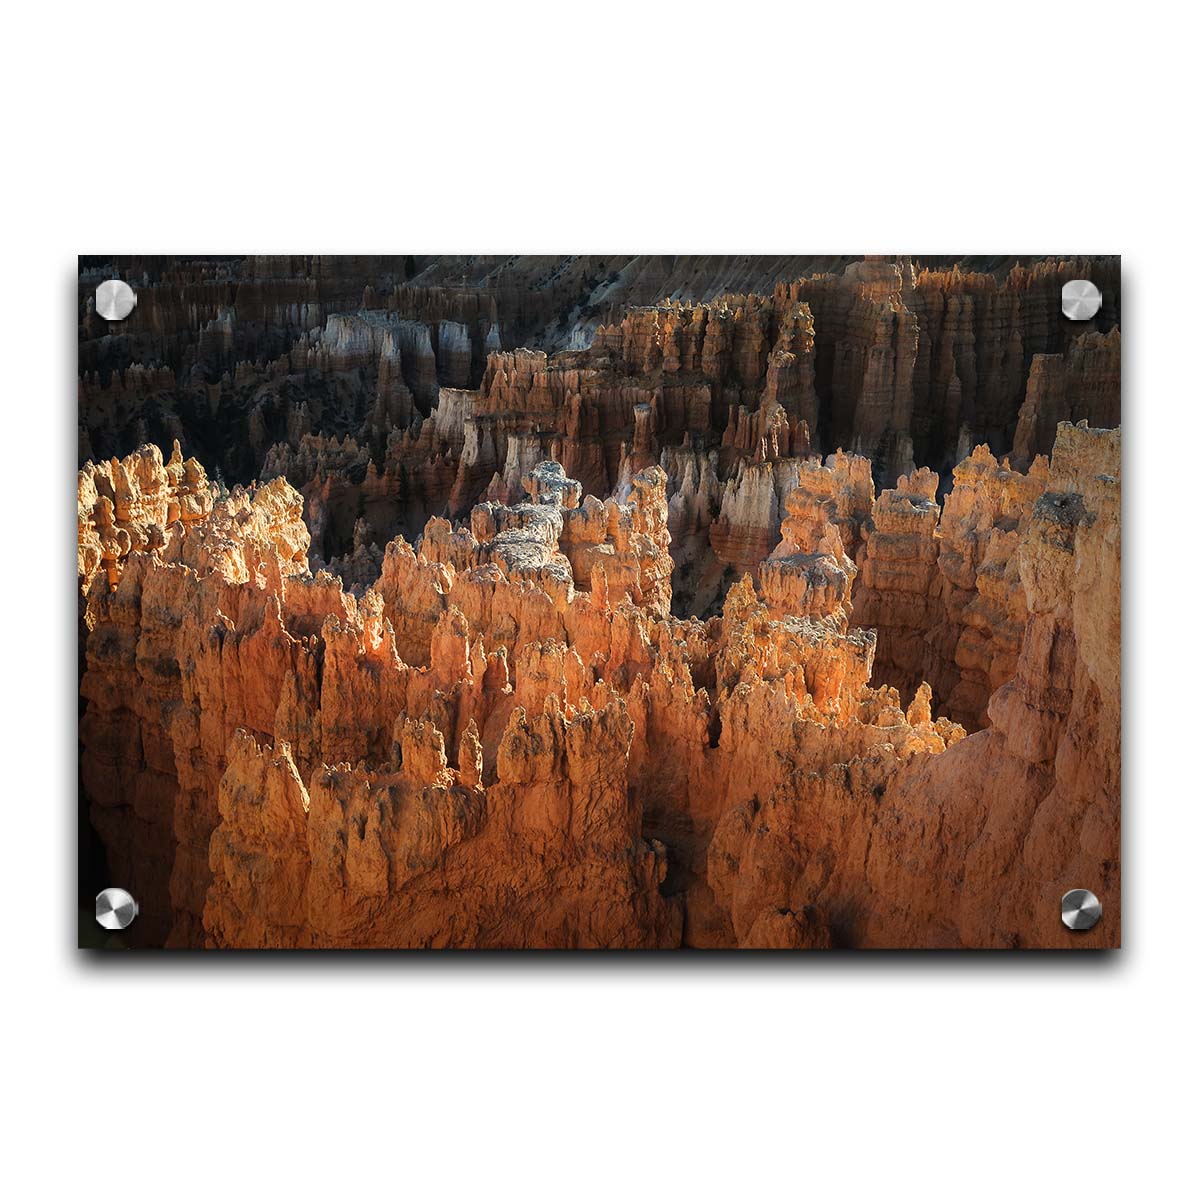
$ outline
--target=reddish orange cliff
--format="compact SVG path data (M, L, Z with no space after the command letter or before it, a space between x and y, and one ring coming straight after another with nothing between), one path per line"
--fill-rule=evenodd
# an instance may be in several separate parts
M1102 890L1107 914L1087 945L1119 942L1119 259L515 256L129 260L140 302L118 336L95 314L91 292L108 265L81 260L78 540L82 798L108 872L139 896L135 941L176 946L1064 946L1054 889ZM1058 308L1064 281L1094 279L1104 302L1092 321L1069 322Z
M433 518L413 545L394 539L370 588L355 597L332 575L309 573L301 497L282 480L205 505L172 499L182 471L149 448L104 476L139 481L120 524L151 526L88 585L82 772L95 823L114 863L143 899L142 936L184 946L599 946L1056 945L1064 932L1047 898L1066 881L1098 880L1113 897L1117 879L1119 442L1116 434L1062 425L1049 470L1012 480L981 450L961 467L940 517L931 475L910 476L858 516L849 458L803 462L785 499L779 546L708 621L672 616L668 478L657 466L633 475L626 498L595 499L552 460L526 471L517 503L481 502L464 525ZM886 630L892 667L916 671L920 656L894 634L906 603L916 629L936 627L925 609L948 604L940 555L970 539L984 537L972 588L994 643L1016 638L1012 661L985 672L991 727L973 735L933 712L941 697L920 679L911 700L870 680ZM81 486L81 546L93 550L111 524L89 477ZM861 599L892 618L877 634L850 603L857 576L866 580ZM945 647L927 635L928 662L943 670ZM1011 573L1019 581L1020 607L1000 588ZM979 583L999 554L998 587Z

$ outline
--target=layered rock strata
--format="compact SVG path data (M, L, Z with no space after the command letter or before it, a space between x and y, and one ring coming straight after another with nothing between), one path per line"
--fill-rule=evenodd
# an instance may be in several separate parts
M102 572L109 586L117 584L125 560L132 551L158 548L165 530L178 523L185 527L212 513L213 498L203 467L193 458L183 461L178 440L166 465L157 446L147 446L128 458L95 464L88 462L78 476L78 573L81 593L87 593L97 575Z
M413 544L394 538L374 579L358 594L309 567L303 498L283 479L220 499L175 453L166 465L154 449L81 476L81 581L88 604L81 777L112 866L143 900L137 936L179 946L992 946L1068 944L1055 907L1064 882L1099 881L1107 906L1094 945L1119 939L1119 434L1063 424L1050 464L1021 476L979 451L961 467L939 519L936 481L917 472L863 513L859 469L848 455L799 463L780 518L780 543L753 578L741 576L709 621L672 616L668 476L657 465L633 474L616 496L597 500L553 460L532 464L512 502L481 501L463 524L433 517ZM910 701L870 680L883 633L862 627L856 576L869 582L861 597L938 592L947 542L975 562L977 601L996 603L978 580L1001 555L1023 596L1009 676L987 702L992 726L972 736L936 712L938 686L920 681ZM96 561L106 480L126 506L113 505L118 553Z
M1084 884L1104 894L1106 916L1085 944L1119 942L1119 432L1120 414L1119 261L1110 259L466 258L81 260L79 545L82 791L113 876L129 882L143 905L134 938L180 946L1065 946L1054 890ZM117 273L137 283L139 308L122 326L101 321L89 304L96 281ZM1105 301L1093 322L1065 322L1057 305L1063 280L1094 279Z
M895 685L904 696L911 696L924 679L932 684L941 712L973 730L987 723L988 698L1013 675L1027 614L1015 553L1038 497L1047 485L1047 460L1038 458L1026 474L998 461L982 445L954 469L951 486L940 509L937 500L939 477L923 469L880 494L867 521L855 598L855 623L876 630L879 640L876 677Z
M888 487L925 465L943 476L983 441L1022 469L1049 449L1058 420L1119 424L1119 263L1115 260L1011 260L576 257L287 259L92 262L81 272L80 461L117 456L143 443L174 441L228 486L283 474L306 497L315 570L401 534L414 539L430 514L462 520L481 498L512 501L528 468L551 456L596 497L609 496L649 464L661 463L689 533L677 541L676 607L679 612L710 613L734 578L757 567L780 540L785 497L804 458L842 448L869 459L876 482ZM95 280L118 268L139 283L140 306L120 327L99 320L89 306ZM1094 278L1106 298L1099 315L1083 327L1060 317L1057 294L1064 279Z
M1052 449L1059 423L1086 420L1100 427L1114 427L1120 424L1120 330L1114 326L1106 335L1093 331L1081 335L1071 342L1065 354L1036 354L1032 360L1013 445L1013 460L1026 465L1038 455L1048 455Z
M1046 485L1022 527L1015 555L1027 610L1014 674L989 700L990 728L958 742L942 755L922 755L911 772L867 758L853 768L873 782L874 805L852 805L825 779L800 789L784 784L758 809L730 810L718 825L709 851L710 881L729 901L738 935L765 934L762 913L816 904L839 940L858 945L1065 947L1079 944L1059 919L1059 897L1082 879L1105 896L1105 922L1120 898L1119 433L1061 425ZM1100 945L1119 945L1119 919L1094 933ZM923 685L910 708L910 720L928 710L929 694Z

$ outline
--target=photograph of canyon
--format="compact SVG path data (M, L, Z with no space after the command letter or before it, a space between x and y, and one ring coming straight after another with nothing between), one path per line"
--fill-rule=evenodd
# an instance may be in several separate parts
M1109 949L1121 945L1121 410L1120 257L1016 256L481 255L80 257L78 292L79 944L124 949ZM137 919L118 932L98 928L91 908L108 886L135 897ZM1090 929L1066 927L1061 901L1074 888L1096 893L1104 913ZM131 285L137 305L120 321L98 314L96 287L115 278ZM1063 285L1091 281L1102 301L1090 320L1063 314Z

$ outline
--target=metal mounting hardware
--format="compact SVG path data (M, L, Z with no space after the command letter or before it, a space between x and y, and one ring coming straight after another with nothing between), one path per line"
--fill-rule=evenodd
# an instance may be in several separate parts
M112 930L122 930L128 927L138 914L138 904L126 890L119 888L111 887L103 890L96 896L96 921L105 928Z
M1101 307L1102 295L1098 288L1089 280L1076 279L1063 284L1061 305L1063 314L1070 320L1085 321L1094 317Z
M124 320L133 310L136 305L136 295L128 284L121 280L111 279L103 282L97 287L95 295L96 311L103 318L110 321Z
M1091 929L1101 918L1103 909L1100 901L1091 891L1084 889L1073 889L1063 895L1061 905L1062 921L1067 928L1076 931L1085 931Z

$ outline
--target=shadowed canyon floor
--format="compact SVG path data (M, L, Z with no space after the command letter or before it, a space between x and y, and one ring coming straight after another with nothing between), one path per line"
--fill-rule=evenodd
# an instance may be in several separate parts
M1120 353L1118 261L734 258L402 258L82 261L81 271L79 539L82 799L109 877L139 897L134 943L186 947L1094 947L1120 944ZM135 315L110 327L88 305L96 282L115 273L139 284ZM1105 918L1081 940L1059 921L1060 895L1082 885L1104 896ZM1058 311L1061 284L1094 278L1106 301L1093 322L1067 322Z

